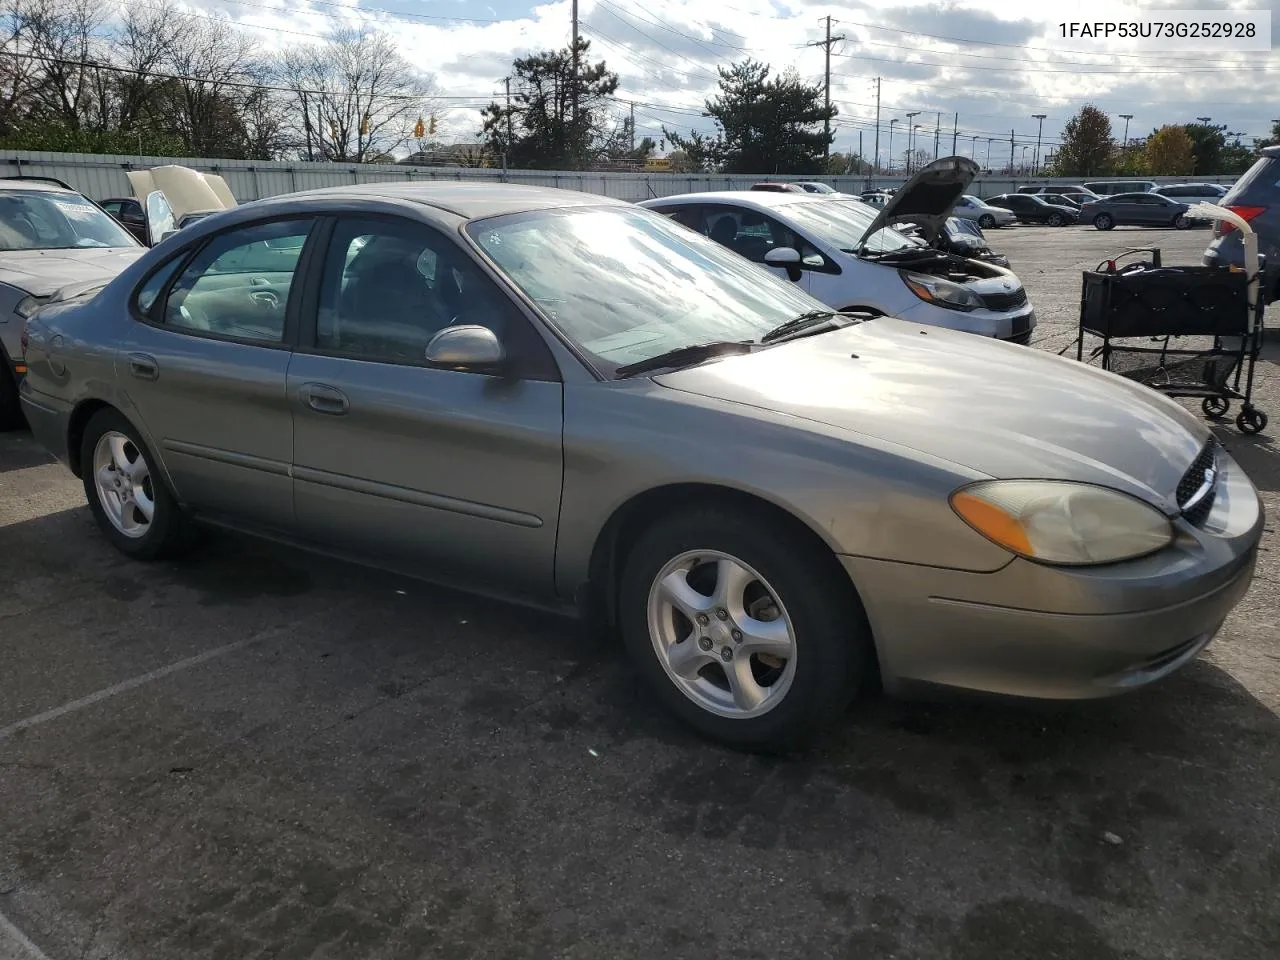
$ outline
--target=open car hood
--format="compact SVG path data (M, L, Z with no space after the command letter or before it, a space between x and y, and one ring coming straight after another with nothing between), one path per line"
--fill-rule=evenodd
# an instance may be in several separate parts
M223 178L215 174L207 174L179 165L168 165L140 171L129 171L127 175L134 195L146 208L148 196L156 192L162 193L167 202L175 223L190 213L219 211L237 207L237 202Z
M942 228L946 220L979 172L979 165L965 157L953 156L939 159L921 168L905 185L892 195L863 235L859 244L864 244L881 229L903 223L917 224L931 243Z

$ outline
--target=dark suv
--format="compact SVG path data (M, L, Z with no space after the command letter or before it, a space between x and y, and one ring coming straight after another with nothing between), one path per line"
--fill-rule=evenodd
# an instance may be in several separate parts
M1041 223L1056 227L1078 222L1079 215L1075 208L1048 203L1037 195L1013 193L986 199L986 204L1010 210L1020 223Z
M1280 145L1263 148L1260 159L1240 178L1219 203L1245 219L1257 234L1259 252L1265 254L1270 277L1267 294L1268 303L1280 299ZM1204 262L1208 265L1242 265L1243 247L1240 230L1219 221L1215 225L1215 238L1205 251Z

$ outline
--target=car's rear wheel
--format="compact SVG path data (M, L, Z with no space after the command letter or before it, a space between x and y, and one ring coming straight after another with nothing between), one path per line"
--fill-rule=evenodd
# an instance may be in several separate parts
M984 214L979 217L978 222L979 227L983 229L993 229L996 225L996 221L993 215L989 214Z
M1094 217L1093 224L1096 229L1105 231L1113 228L1115 224L1111 215L1104 213L1100 213Z
M739 748L781 753L801 746L833 724L853 697L868 662L869 628L852 586L820 545L768 515L706 507L677 513L649 527L632 548L625 563L618 602L623 638L639 671L668 708L705 735Z
M189 542L190 525L157 469L156 461L127 419L115 410L105 409L95 414L86 426L80 452L80 472L90 508L104 534L118 550L135 559L150 560L173 554Z
M1056 212L1052 212L1047 219L1047 224L1052 227L1061 227L1065 222L1063 216Z

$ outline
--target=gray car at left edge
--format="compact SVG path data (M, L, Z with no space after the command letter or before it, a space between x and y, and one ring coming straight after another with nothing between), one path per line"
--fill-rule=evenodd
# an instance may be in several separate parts
M898 319L838 313L705 237L633 205L570 192L499 184L437 183L338 188L257 202L203 221L164 240L104 288L46 303L28 322L23 405L36 436L80 477L102 535L127 556L146 561L190 547L193 522L226 526L497 596L578 614L621 635L635 666L661 703L706 735L747 749L788 750L827 730L859 691L876 681L892 692L928 685L1050 699L1105 697L1153 683L1196 658L1250 585L1264 515L1254 486L1203 423L1166 397L1108 373L1038 351Z

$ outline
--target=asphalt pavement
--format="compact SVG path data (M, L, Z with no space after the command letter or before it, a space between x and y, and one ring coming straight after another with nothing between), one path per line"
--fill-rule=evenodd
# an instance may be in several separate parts
M982 702L860 701L828 742L804 757L773 761L727 751L684 732L635 683L616 642L566 621L241 538L213 535L190 561L145 566L120 557L95 530L78 483L22 433L0 435L0 960L219 960L307 958L949 958L953 960L1160 960L1280 957L1280 591L1276 533L1268 526L1254 586L1201 659L1158 687L1109 702L1041 707ZM1167 262L1198 263L1206 232L1019 228L989 233L1028 287L1041 321L1036 346L1059 350L1073 338L1082 269L1127 246L1161 244ZM1271 516L1280 508L1280 462L1271 436L1244 437L1228 426L1219 432L1261 490ZM1280 431L1280 393L1271 359L1260 365L1259 403Z

